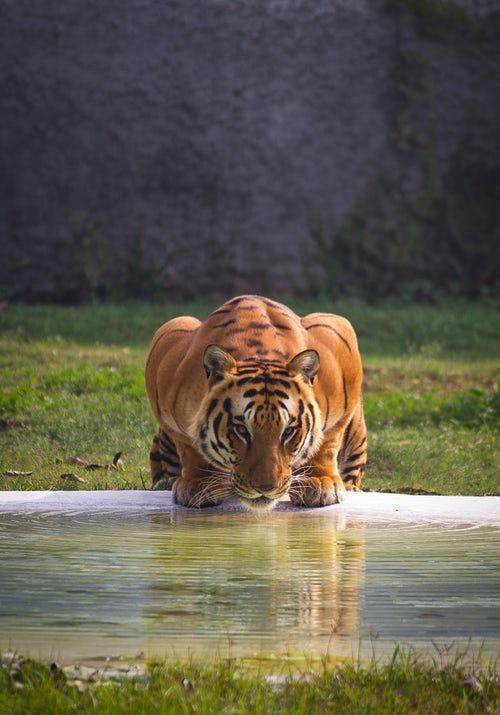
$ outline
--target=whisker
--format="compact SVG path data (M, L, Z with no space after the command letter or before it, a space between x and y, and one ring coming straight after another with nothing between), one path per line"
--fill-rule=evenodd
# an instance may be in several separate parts
M203 468L199 468L198 472L199 471L202 472L207 473L210 475L217 475L229 478L231 477L231 473L230 471L218 470Z

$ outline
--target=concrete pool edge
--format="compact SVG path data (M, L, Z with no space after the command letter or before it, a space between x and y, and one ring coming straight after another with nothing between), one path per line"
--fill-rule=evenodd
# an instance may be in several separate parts
M412 495L375 492L348 492L343 503L319 509L302 509L294 507L286 499L278 503L274 511L266 514L299 513L306 515L320 514L392 522L443 522L455 524L490 525L500 526L500 501L499 497ZM10 513L22 514L45 513L112 513L178 512L191 513L196 511L173 504L171 492L140 490L117 490L83 491L0 491L0 515ZM202 510L195 513L250 513L235 500L229 500L218 507Z

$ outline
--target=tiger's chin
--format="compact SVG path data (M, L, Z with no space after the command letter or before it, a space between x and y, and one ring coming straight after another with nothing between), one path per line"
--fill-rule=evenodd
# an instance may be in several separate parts
M248 497L237 494L238 498L242 504L250 510L259 512L268 511L272 510L278 501L277 498L269 498L263 495L253 498Z

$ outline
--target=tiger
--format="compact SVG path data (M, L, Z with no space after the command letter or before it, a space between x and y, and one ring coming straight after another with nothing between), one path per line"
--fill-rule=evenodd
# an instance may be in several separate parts
M347 319L333 314L317 312L301 318L285 305L265 297L253 295L242 295L229 300L212 312L204 322L192 317L177 317L163 324L154 334L145 369L146 390L158 427L150 453L153 490L172 490L173 503L194 508L216 506L232 495L237 497L242 505L255 510L270 509L286 494L294 506L319 507L340 503L348 490L359 490L367 462L367 438L362 399L363 370L355 331Z

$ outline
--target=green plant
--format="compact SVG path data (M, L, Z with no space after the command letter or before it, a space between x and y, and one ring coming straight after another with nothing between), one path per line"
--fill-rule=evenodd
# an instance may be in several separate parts
M79 257L89 296L93 299L103 299L110 296L110 284L111 278L110 274L112 263L112 251L100 219L86 215L78 218L75 222L75 234L79 247Z

